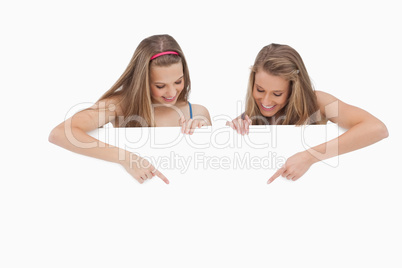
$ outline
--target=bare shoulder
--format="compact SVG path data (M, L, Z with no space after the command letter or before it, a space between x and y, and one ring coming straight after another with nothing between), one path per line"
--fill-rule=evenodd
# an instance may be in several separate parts
M319 107L320 113L327 119L328 119L332 118L338 114L338 109L340 102L336 97L328 93L321 91L315 91L315 92L317 99L317 103Z
M192 104L192 108L194 113L200 114L202 115L206 115L208 114L209 116L209 112L207 108L202 105L198 104Z
M81 128L86 131L92 130L96 128L100 127L110 122L114 123L116 117L123 114L121 105L122 101L121 98L116 97L112 97L106 99L100 100L90 107L77 113L71 118L68 120L72 120L72 126Z
M321 106L319 107L324 106L338 100L337 98L330 94L322 91L315 91L315 92L317 99L318 105Z
M324 114L326 118L344 128L348 129L354 125L366 120L375 118L366 111L358 107L348 104L329 94L321 91L316 92L318 104L320 108L320 111Z
M102 111L107 111L111 113L111 114L115 114L116 116L123 115L123 100L122 96L113 96L96 102L90 109Z
M193 114L194 118L200 117L198 118L204 118L207 122L208 120L209 125L211 124L211 120L209 112L207 108L202 105L198 104L191 104L192 106Z

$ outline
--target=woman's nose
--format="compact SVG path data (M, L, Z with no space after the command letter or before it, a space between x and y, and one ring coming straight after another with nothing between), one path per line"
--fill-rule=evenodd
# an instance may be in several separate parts
M168 92L167 92L170 97L172 97L176 95L176 88L174 86L170 86L168 89Z
M263 101L264 105L266 105L270 104L270 99L269 94L267 94L263 97Z

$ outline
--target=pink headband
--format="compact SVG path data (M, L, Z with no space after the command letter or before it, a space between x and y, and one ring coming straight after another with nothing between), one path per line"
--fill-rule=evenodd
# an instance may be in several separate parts
M179 55L177 52L173 51L165 51L167 52L162 52L154 55L154 56L151 57L150 61L151 61L156 58L161 56L164 55L170 54Z

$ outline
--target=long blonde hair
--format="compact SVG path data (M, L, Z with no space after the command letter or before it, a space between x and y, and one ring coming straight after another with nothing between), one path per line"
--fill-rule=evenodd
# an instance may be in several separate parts
M150 66L159 66L163 67L182 62L183 68L184 88L178 97L176 101L187 101L191 88L190 78L187 63L181 48L174 38L167 34L163 35L155 35L147 38L140 42L133 55L126 69L114 85L105 93L101 97L98 101L117 96L121 99L120 105L123 111L124 119L116 122L118 126L131 127L148 126L152 127L155 126L154 113L151 100L151 93L149 84L150 70ZM157 54L166 51L173 51L178 53L178 55L172 54L164 55L156 58L150 61L151 57Z
M253 92L256 72L260 71L264 71L273 75L281 77L290 82L289 96L287 103L275 117L280 116L276 123L282 125L293 125L314 124L319 123L319 111L316 96L313 87L306 69L301 57L298 52L288 45L271 44L261 49L256 58L254 64L251 68L246 99L246 109L245 113L249 116L253 124L258 125L267 124L268 120L262 114L259 109L258 105L254 99Z

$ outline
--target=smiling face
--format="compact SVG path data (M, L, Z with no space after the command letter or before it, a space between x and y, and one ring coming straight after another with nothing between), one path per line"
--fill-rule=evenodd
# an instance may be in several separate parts
M261 114L266 117L271 117L278 113L287 103L290 90L290 82L279 76L275 76L265 71L261 70L256 72L255 76L255 80L253 88L253 97L260 110Z
M181 62L165 67L155 66L150 67L150 87L151 91L152 103L169 104L174 105L176 102L178 97L184 88L183 66Z

